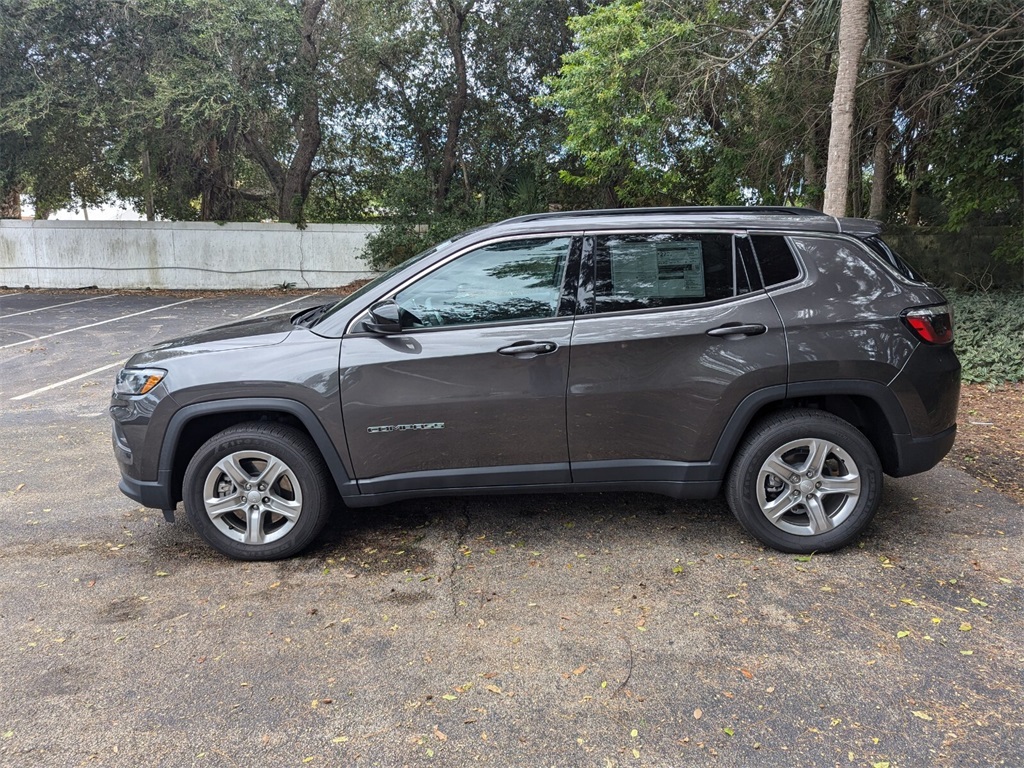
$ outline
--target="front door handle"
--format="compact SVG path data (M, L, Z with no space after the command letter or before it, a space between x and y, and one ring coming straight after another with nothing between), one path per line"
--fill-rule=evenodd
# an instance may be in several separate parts
M706 331L706 335L720 337L745 336L751 336L763 334L767 331L767 327L760 324L740 324L729 324Z
M497 350L498 354L516 356L533 356L552 353L558 348L557 344L549 341L545 342L521 341Z

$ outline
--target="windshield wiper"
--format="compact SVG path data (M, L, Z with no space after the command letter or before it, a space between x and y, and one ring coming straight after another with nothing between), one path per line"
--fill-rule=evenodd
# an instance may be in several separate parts
M311 308L294 316L292 322L294 324L309 328L321 319L333 305L333 301L319 306Z

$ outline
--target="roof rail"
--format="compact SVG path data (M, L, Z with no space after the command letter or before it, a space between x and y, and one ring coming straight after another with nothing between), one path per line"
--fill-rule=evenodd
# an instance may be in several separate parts
M780 214L798 216L825 216L822 212L814 209L799 207L773 206L678 206L674 207L650 207L549 212L523 215L506 220L501 223L527 222L553 218L564 218L627 215L656 215L718 213L741 214Z

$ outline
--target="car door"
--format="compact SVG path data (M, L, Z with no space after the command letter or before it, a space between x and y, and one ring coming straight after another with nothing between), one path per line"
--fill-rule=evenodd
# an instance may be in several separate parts
M589 234L585 239L580 293L586 296L573 331L567 409L570 457L574 482L641 481L682 481L707 479L707 472L692 473L693 466L710 461L726 424L741 401L750 393L786 383L787 354L784 330L775 307L763 289L745 237L724 233L663 233Z
M565 422L565 397L580 248L579 237L513 237L472 247L448 259L384 297L397 303L404 321L401 334L374 335L358 320L343 339L340 359L342 410L352 463L363 493L518 484L566 483L570 480Z

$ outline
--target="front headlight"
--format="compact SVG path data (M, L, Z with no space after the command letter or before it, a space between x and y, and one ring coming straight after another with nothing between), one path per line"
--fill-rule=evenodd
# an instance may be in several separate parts
M140 369L123 368L119 371L115 383L114 390L115 394L133 396L146 394L154 388L166 375L166 370L152 368Z

